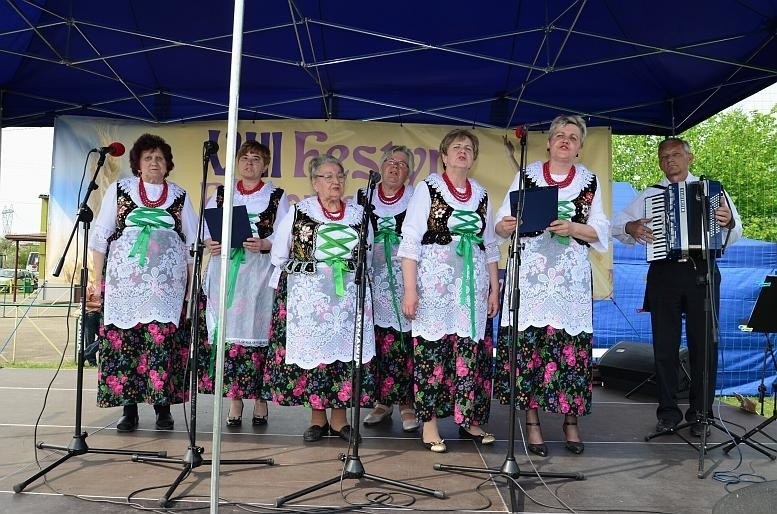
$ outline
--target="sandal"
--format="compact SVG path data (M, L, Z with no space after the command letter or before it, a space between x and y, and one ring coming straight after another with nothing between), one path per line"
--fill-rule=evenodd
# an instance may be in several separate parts
M584 451L584 443L581 441L571 441L567 439L566 432L566 426L575 426L578 424L576 420L574 421L568 421L564 420L562 428L566 439L565 444L566 449L572 453L578 455L582 454Z
M528 451L532 453L541 457L546 457L548 454L548 449L545 443L533 444L527 441L526 444ZM531 426L535 426L539 427L541 426L539 422L530 422L526 421L524 425ZM528 438L528 429L527 431L527 440Z

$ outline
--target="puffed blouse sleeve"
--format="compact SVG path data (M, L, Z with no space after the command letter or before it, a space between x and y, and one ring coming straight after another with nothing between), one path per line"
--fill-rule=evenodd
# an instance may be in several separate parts
M92 225L92 230L89 237L88 248L93 251L103 254L107 254L108 243L108 239L115 232L117 211L117 183L113 182L106 190L101 201L100 209Z
M284 215L273 234L274 238L270 253L271 259L271 264L275 267L269 281L269 287L276 289L278 284L283 265L287 262L290 253L292 236L292 229L296 207L292 207Z
M431 207L431 198L428 186L426 182L421 182L415 189L412 197L409 202L402 228L402 240L399 246L397 255L401 258L406 258L417 261L420 259L422 238L427 230L427 222Z

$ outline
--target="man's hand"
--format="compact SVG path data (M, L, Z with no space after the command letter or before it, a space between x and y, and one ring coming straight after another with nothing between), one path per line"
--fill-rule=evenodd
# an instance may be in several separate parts
M733 226L728 226L732 223L733 219L732 213L726 201L724 196L721 200L721 205L715 209L715 217L717 222L720 226L729 228L733 228Z
M637 220L626 223L625 228L626 233L640 243L652 243L654 240L653 231L647 224L651 221L650 218L645 218Z

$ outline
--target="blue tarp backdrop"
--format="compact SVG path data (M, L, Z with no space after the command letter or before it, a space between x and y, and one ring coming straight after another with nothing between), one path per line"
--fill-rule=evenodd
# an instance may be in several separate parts
M749 317L761 286L767 274L777 274L777 243L770 243L743 238L729 248L718 261L722 279L719 318L719 346L717 388L725 394L733 392L756 394L761 377L766 339L763 334L744 332L739 329L740 321ZM628 246L613 240L614 294L612 299L595 301L594 312L595 347L608 348L620 341L651 342L652 338L649 313L641 312L648 266L645 260L645 247L641 245ZM637 193L629 183L613 183L613 213L619 212ZM767 361L765 383L769 395L776 375L770 356Z

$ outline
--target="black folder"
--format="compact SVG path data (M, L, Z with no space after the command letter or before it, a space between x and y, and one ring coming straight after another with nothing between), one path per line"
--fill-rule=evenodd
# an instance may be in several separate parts
M520 214L521 222L518 233L522 237L539 235L549 226L552 221L558 219L558 186L549 186L547 187L536 187L510 192L511 213L513 217L518 217L518 206L522 196L523 206Z
M757 299L746 325L748 329L754 332L765 333L777 333L777 275L767 275L761 287Z
M241 248L244 242L253 235L250 225L247 210L245 205L233 206L232 219L231 244L231 248ZM212 238L215 241L222 242L222 230L223 208L209 208L204 211L205 219Z

